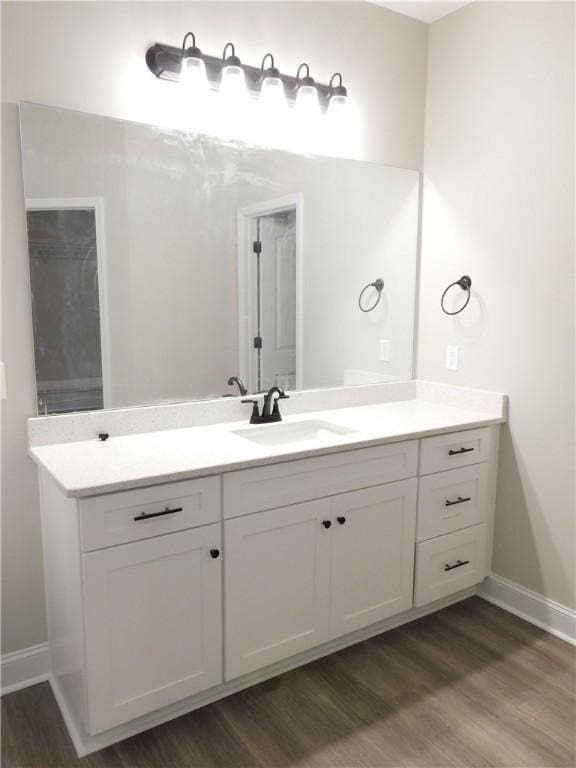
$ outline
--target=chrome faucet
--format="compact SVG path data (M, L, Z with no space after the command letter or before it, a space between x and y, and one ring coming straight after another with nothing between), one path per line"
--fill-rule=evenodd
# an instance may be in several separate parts
M261 424L282 421L278 401L281 399L288 399L289 397L281 388L274 386L265 394L261 414L259 410L258 400L254 399L248 399L240 401L243 403L249 403L253 405L250 421L251 424ZM277 393L278 397L274 397Z

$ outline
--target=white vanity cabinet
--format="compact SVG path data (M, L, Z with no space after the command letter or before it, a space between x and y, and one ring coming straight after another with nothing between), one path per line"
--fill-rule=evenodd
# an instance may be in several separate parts
M76 499L66 497L45 469L41 474L44 547L52 686L79 753L89 752L266 678L465 597L487 574L492 537L497 426L320 454L313 457L259 465L211 476Z
M333 500L333 518L335 522L331 539L330 639L347 634L409 609L412 605L417 480L414 478L337 496Z
M222 547L220 477L213 477L109 494L77 500L66 498L45 472L41 479L51 670L58 698L81 724L83 731L92 737L222 683L222 672Z
M323 499L257 513L225 521L225 623L226 629L225 652L225 677L229 680L291 656L328 640L330 532L324 524L331 521L331 501Z
M412 604L413 568L417 481L412 479L244 516L225 521L225 569L226 603L225 678L232 679L368 625L410 608Z
M493 438L495 433L490 427L423 439L420 442L420 467L414 605L420 607L481 582L487 574L489 535L492 512L491 494L495 479Z
M211 525L86 553L83 559L88 720L91 733L97 733L214 686L222 681L221 659L222 637L221 559L220 524Z

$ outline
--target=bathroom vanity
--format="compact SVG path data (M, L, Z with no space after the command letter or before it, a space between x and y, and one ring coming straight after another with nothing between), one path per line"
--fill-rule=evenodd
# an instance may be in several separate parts
M29 421L30 454L40 467L51 684L79 754L86 754L241 689L473 594L490 568L499 423L505 419L505 396L412 380L421 178L417 171L340 158L312 156L34 104L20 104L22 150L39 417ZM255 398L280 387L290 393L281 403L282 422L250 425L250 406L233 395ZM269 398L264 415L278 418Z
M285 408L292 411L282 423L250 427L245 420L163 430L161 408L101 413L111 438L99 441L94 414L30 420L31 454L40 466L52 686L79 754L87 753L306 662L472 595L490 568L499 423L506 417L504 396L410 381L395 387L399 399L412 387L414 397L385 403L386 386L346 389L358 399L355 406L311 411L322 396L317 393L296 393ZM150 432L128 421L145 418L150 410ZM222 405L239 415L244 407L228 402Z

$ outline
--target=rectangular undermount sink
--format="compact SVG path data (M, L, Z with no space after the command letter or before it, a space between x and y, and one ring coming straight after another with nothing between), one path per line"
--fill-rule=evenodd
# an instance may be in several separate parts
M274 423L260 426L248 427L237 430L233 430L233 434L261 445L272 446L295 443L350 434L356 430L319 420L308 420L291 423Z

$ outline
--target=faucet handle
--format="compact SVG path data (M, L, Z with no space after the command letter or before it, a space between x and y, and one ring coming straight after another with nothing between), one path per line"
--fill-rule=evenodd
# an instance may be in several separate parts
M252 412L250 420L250 424L258 423L260 422L259 401L255 399L243 399L240 403L252 404Z

